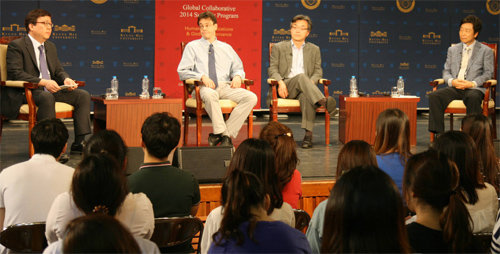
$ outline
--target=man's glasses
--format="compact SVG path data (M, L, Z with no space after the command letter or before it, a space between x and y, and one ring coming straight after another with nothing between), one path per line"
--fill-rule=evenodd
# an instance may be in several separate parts
M302 27L292 26L291 29L294 30L305 31L310 30L306 27Z
M35 23L40 23L44 24L47 28L53 28L54 26L54 24L46 22L37 22Z

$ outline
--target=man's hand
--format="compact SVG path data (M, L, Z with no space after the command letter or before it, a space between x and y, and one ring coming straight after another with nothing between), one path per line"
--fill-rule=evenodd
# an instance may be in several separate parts
M474 83L470 81L454 79L452 81L452 86L458 89L463 90L468 88L472 88L474 85Z
M233 79L231 83L231 88L240 88L241 86L242 80L240 76L239 75L235 75L237 76L233 77Z
M41 85L45 87L49 92L53 93L57 92L61 89L57 83L53 80L51 80L41 79L39 83Z
M213 80L211 80L208 76L204 75L201 78L201 80L205 86L210 88L215 89L216 86Z
M66 78L64 81L64 85L69 85L73 87L69 87L67 88L69 91L74 90L79 86L75 83L75 81L69 78Z
M282 98L287 98L288 96L288 91L286 85L283 80L279 80L281 81L278 81L278 95Z

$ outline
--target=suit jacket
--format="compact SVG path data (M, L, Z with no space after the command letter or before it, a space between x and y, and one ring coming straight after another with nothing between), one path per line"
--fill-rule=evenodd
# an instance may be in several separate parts
M467 66L465 79L469 81L474 81L477 83L477 87L473 88L481 91L484 93L486 89L483 87L483 83L492 78L494 74L494 61L493 50L487 46L477 41L476 42ZM454 79L458 77L459 72L462 59L463 43L459 43L448 48L446 64L445 62L443 73L443 79L447 82L450 78Z
M41 79L39 78L40 72L37 65L36 55L33 46L31 39L27 36L25 36L9 43L7 51L6 61L7 63L7 80L21 80L34 83L39 83ZM1 106L2 114L9 118L16 118L19 112L19 109L23 102L25 97L24 93L24 89L8 87L1 87ZM61 65L57 55L57 50L55 44L47 40L44 44L46 54L46 58L49 71L50 71L51 79L62 85L65 79L69 77Z

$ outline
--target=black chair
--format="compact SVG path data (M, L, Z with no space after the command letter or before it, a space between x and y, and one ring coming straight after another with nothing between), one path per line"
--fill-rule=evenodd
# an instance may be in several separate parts
M36 222L32 223L24 223L12 225L8 227L0 233L0 244L11 250L15 252L30 253L41 253L47 246L47 241L45 237L45 222Z
M202 222L198 217L187 216L185 217L173 217L155 218L155 228L152 236L150 240L156 243L159 249L170 248L186 244L191 243L191 239L195 237L199 233L199 242L200 244L204 226ZM199 243L197 247L195 252L200 253L200 252Z
M304 231L304 230L308 225L310 221L311 217L310 216L306 211L298 209L294 209L295 219L295 228L299 230L300 231Z

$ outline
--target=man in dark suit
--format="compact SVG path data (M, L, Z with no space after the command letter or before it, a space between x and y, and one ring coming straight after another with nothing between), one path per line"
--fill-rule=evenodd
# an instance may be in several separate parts
M429 95L429 123L428 128L431 133L444 133L444 112L450 102L454 100L462 100L466 106L466 114L482 113L481 104L485 90L483 83L493 77L494 69L494 60L493 51L487 46L477 41L476 40L482 26L481 20L477 16L470 15L462 19L459 32L461 43L451 46L448 50L447 57L443 72L443 78L448 87L437 90Z
M304 15L297 15L292 19L291 26L291 41L283 41L278 43L273 46L270 60L270 66L268 70L269 77L278 81L279 84L278 91L279 98L299 99L302 115L302 122L301 126L305 131L304 139L302 144L302 148L312 148L312 133L317 106L325 106L328 112L333 116L336 112L336 103L333 97L326 98L316 85L322 76L321 55L319 47L314 44L305 41L311 30L312 23L309 17Z
M73 116L74 122L75 140L71 147L71 153L81 153L85 136L91 132L90 121L90 96L88 92L77 88L76 84L63 69L58 58L56 48L54 44L48 40L51 34L53 25L51 19L51 15L48 11L41 9L36 9L29 12L25 18L25 25L28 35L13 41L8 45L7 56L7 80L21 80L39 84L40 88L33 90L33 97L38 108L37 115L37 121L55 117L55 102L64 102L74 106L74 111ZM25 102L24 89L8 87L2 87L2 114L9 118L16 118L19 112L20 106ZM63 84L70 87L61 87Z

